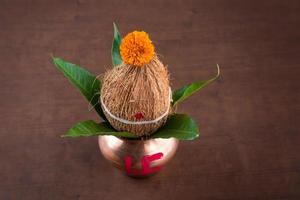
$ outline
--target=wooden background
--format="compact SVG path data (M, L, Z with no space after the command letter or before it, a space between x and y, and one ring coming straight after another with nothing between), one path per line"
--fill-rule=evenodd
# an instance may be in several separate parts
M113 0L109 1L89 0L0 0L0 122L0 200L33 200L80 199L85 200L104 199L192 199L203 200L207 199L222 200L233 199L237 200L256 199L300 199L300 65L300 1L264 0L233 1L189 0L135 0L129 1ZM96 113L88 111L87 103L81 96L51 64L50 53L85 67L99 75L111 66L110 50L112 38L112 21L118 22L122 35L137 28L147 31L156 45L157 52L163 56L163 62L168 65L171 72L173 89L190 82L210 77L216 73L215 63L221 66L221 79L180 105L180 111L190 114L201 126L201 135L199 139L189 142L182 142L176 156L161 173L148 179L138 180L129 178L114 168L100 155L96 138L70 139L63 139L59 136L78 121L97 118Z

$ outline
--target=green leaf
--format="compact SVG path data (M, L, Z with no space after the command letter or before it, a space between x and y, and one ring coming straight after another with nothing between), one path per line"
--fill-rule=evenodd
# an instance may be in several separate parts
M193 140L199 136L199 131L196 123L193 119L186 115L182 114L175 114L170 116L165 125L155 133L151 135L149 139L154 138L169 138L173 137L182 140ZM112 135L118 137L122 137L130 139L140 139L139 137L131 133L127 132L119 132L115 130L110 126L108 122L97 123L91 120L79 122L66 133L63 137L83 137L103 135Z
M117 27L118 26L114 23L113 22L114 32L114 36L112 46L111 53L113 66L115 66L119 65L123 62L120 54L120 47L121 41L122 39Z
M187 85L173 92L172 98L173 98L172 106L174 106L180 102L184 101L187 98L199 90L203 88L218 78L220 74L220 72L218 64L217 63L217 67L218 71L216 76L208 80L204 81L200 81L193 83Z
M57 58L53 57L53 62L55 65L64 75L72 84L80 90L80 91L86 98L94 108L99 115L105 120L106 120L105 116L102 110L99 102L101 83L95 76L86 70L77 65L67 62L60 58Z
M118 132L113 129L109 124L108 122L97 123L91 120L86 121L80 122L73 127L64 135L61 137L85 137L89 136L108 135L112 135L117 137L136 138L138 137L136 135L126 132Z
M173 137L178 139L181 140L192 140L198 137L199 135L199 131L198 127L196 123L193 119L188 116L184 114L174 114L169 117L169 118L164 126L151 136L151 138L169 138Z

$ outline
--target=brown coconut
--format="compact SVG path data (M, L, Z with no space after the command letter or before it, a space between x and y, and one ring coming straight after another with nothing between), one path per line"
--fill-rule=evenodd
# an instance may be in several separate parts
M101 90L102 103L104 103L109 112L115 116L132 122L153 120L163 115L166 111L171 112L170 103L170 89L168 72L166 68L156 56L150 61L150 62L141 67L123 64L110 70L105 73ZM123 123L113 118L107 113L102 105L104 113L110 124L117 130L130 132L140 136L148 135L154 132L166 122L168 115L167 115L155 123L147 124L129 124Z

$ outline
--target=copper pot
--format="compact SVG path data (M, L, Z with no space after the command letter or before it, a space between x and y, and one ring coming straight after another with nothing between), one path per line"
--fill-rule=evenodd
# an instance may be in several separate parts
M98 138L100 150L105 158L115 165L118 168L124 171L127 175L135 177L146 177L152 174L156 173L162 169L166 164L174 155L177 149L179 141L175 138L163 139L133 140L126 139L113 136L100 136Z

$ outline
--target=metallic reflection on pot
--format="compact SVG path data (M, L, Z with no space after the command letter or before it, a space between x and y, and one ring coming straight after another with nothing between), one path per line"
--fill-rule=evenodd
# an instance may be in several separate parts
M165 139L134 140L131 140L120 138L113 136L99 136L99 146L102 153L104 157L120 169L125 171L129 176L143 177L158 172L174 155L177 149L179 143L177 139L173 138Z

